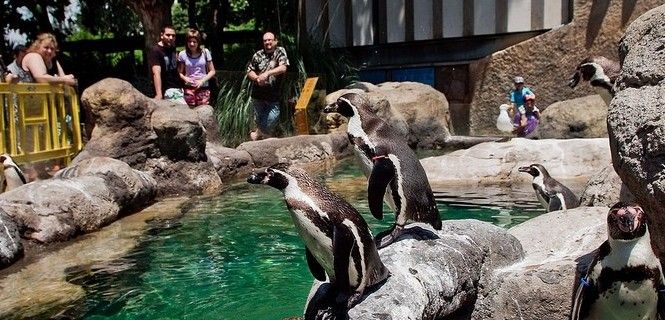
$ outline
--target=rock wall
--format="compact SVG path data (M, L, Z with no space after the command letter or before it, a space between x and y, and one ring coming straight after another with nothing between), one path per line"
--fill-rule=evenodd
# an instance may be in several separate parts
M558 101L589 95L595 93L587 83L583 83L573 90L567 86L567 81L580 61L591 55L601 55L618 61L617 47L620 39L629 23L647 11L665 3L663 0L651 0L629 1L613 0L609 1L573 0L573 20L568 24L496 53L478 62L471 65L472 74L476 75L473 97L470 107L470 135L499 134L494 125L499 112L498 106L506 101L508 92L513 88L512 79L515 75L523 75L527 85L534 89L538 105L546 106Z
M622 70L615 84L616 94L609 107L608 120L608 130L614 169L645 210L652 226L651 230L652 242L662 261L665 257L665 82L665 6L660 6L642 16L630 26L620 44L620 59L622 63Z

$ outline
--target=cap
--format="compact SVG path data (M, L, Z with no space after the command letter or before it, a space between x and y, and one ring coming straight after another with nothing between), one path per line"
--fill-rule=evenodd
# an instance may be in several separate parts
M19 52L24 51L28 48L27 47L21 44L18 44L13 47L13 51L15 54Z
M531 100L535 101L535 95L529 94L528 94L524 96L524 100L527 101Z
M519 76L516 76L514 79L514 83L516 84L520 83L524 83L524 81L523 77Z

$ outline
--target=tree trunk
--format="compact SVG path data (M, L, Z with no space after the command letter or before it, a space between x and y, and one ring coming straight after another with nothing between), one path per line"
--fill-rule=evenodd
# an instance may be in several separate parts
M210 32L210 37L207 42L213 53L213 59L216 69L222 69L224 66L224 43L226 42L223 36L223 30L227 23L230 10L230 5L229 0L217 0L212 3L213 14L212 18L213 20L211 24L213 28Z
M189 27L199 27L197 23L197 21L196 0L188 0L188 5L187 9L188 13L188 21Z
M137 14L144 28L144 36L145 40L144 47L144 57L153 45L159 41L161 29L164 25L172 24L172 19L171 8L175 0L123 0L121 1Z

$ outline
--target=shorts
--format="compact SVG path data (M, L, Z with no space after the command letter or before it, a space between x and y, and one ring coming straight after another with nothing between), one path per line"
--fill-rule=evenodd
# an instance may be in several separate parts
M186 102L189 106L209 105L210 96L211 94L209 88L205 87L199 88L198 89L194 88L190 88L186 87L184 90L184 98Z

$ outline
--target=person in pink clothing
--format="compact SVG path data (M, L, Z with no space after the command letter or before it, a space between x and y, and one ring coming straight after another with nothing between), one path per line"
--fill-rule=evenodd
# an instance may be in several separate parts
M178 56L178 68L179 76L185 84L184 89L184 96L185 100L190 107L209 104L210 96L210 88L207 82L215 76L215 69L210 51L201 46L202 39L201 34L197 29L192 28L187 32L186 39L186 48Z

